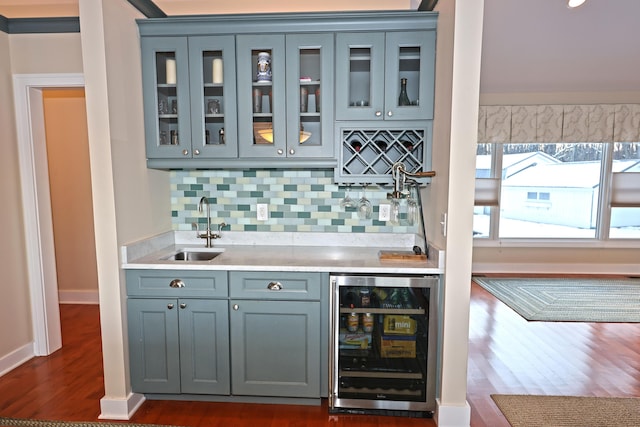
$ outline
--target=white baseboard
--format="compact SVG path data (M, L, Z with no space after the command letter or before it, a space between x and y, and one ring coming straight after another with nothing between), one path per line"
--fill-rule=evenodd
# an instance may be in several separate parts
M34 347L34 343L29 343L0 358L0 377L4 375L19 366L31 359L35 356Z
M99 295L97 290L93 291L83 290L72 291L60 290L58 291L59 303L62 304L99 304Z
M434 417L438 427L469 427L470 425L471 412L469 404L465 401L465 405L449 406L442 405L439 399L436 399L437 408Z
M147 398L142 394L134 393L130 393L128 397L123 399L116 399L104 397L100 400L101 413L98 418L100 419L119 420L129 420Z
M569 274L604 274L627 275L640 275L640 263L636 264L596 264L588 263L584 264L574 263L565 264L557 263L472 263L472 274L487 273L529 273L534 274L538 273L542 274L546 273Z

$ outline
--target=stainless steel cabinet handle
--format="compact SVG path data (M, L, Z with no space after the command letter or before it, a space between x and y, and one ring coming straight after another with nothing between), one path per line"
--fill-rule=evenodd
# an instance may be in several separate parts
M289 154L293 155L295 154L295 150L294 149L290 149L289 152Z
M199 155L200 153L201 152L197 149L195 150L194 151L194 155Z
M171 281L169 285L172 288L181 288L185 287L185 283L180 279L175 279Z
M283 287L281 283L276 281L274 282L270 282L267 286L268 289L273 291L277 291L283 289Z
M392 111L388 111L387 114L387 116L391 117L393 116L393 112Z
M282 149L278 149L277 152L278 155L280 155L284 154L284 151Z
M183 155L186 156L190 153L189 152L187 149L184 149L182 152Z
M232 307L234 311L237 311L239 309L239 305L238 304L234 304Z
M380 111L376 111L375 114L376 117L378 117L382 116L382 112Z
M185 303L180 303L179 306L181 309L185 309L187 306L187 304Z
M173 303L169 303L167 306L168 309L170 310L174 308L174 304Z

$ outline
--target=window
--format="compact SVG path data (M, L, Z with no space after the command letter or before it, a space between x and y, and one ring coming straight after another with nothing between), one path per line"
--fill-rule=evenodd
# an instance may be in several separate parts
M640 143L573 143L541 144L511 143L497 144L478 144L476 170L476 207L474 213L474 237L488 240L511 239L640 239Z

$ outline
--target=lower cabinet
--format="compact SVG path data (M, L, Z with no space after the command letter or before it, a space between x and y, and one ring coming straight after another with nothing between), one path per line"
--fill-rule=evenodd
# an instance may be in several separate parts
M231 327L231 351L233 355L232 372L232 394L286 397L320 397L320 301L284 301L232 300L230 313Z
M318 398L327 395L328 334L328 273L266 272L211 272L211 277L205 272L127 270L128 299L127 303L131 383L134 392L173 395L184 394L254 396L293 398ZM183 284L178 287L166 285L177 280ZM210 282L218 285L199 286ZM148 286L138 285L149 282Z
M128 303L128 315L131 375L132 389L137 392L149 393L230 394L229 334L228 309L228 300L152 298L129 298Z

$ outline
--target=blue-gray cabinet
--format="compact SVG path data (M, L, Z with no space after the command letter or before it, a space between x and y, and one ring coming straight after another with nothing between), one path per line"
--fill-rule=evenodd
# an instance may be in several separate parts
M126 270L126 281L128 297L127 304L131 382L133 391L144 393L195 394L230 394L230 375L228 319L228 277L226 272L147 270Z
M336 120L433 120L435 66L436 30L420 31L395 31L362 33L358 32L341 32L336 35ZM406 83L407 100L403 101L399 98L403 79Z
M235 41L233 36L182 37L150 37L141 39L146 142L147 159L201 159L214 160L237 157L237 135L235 93Z
M332 161L334 146L332 137L333 117L333 84L334 38L332 33L322 34L287 34L237 35L238 91L239 153L241 158L256 158L297 159L314 158ZM270 59L271 80L259 80L257 74L258 55L265 52Z
M128 303L128 322L132 389L137 392L145 393L196 394L230 394L229 372L228 309L227 300L197 299L141 298L129 298Z
M326 365L327 360L321 360L322 346L327 347L327 342L322 343L321 302L322 287L327 288L328 280L326 274L285 272L230 272L230 291L231 351L233 355L232 372L232 392L237 395L250 395L318 398L321 394L321 379L327 381L327 377L321 377L321 364Z
M328 273L171 270L141 270L126 270L128 327L131 383L134 392L171 396L186 395L250 396L273 398L319 398L328 394Z

